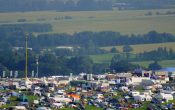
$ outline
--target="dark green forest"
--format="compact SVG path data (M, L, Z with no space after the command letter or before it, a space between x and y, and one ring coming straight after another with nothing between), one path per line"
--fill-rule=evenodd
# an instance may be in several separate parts
M0 0L0 11L3 12L14 12L18 11L22 12L29 11L35 11L48 10L65 11L86 11L103 10L112 10L112 2L109 0L102 0L98 1L94 0L80 0L77 2L72 1L74 0L63 1L65 0L60 1L62 0Z
M118 7L120 9L143 9L141 10L146 9L154 9L169 8L173 8L173 5L175 5L175 1L173 0L116 0L115 4L114 6Z
M79 0L76 2L73 0L66 0L68 1L60 0L0 0L0 12L16 12L35 11L51 10L62 11L87 11L106 10L112 10L114 6L121 10L122 9L152 9L169 8L173 8L175 4L174 0Z

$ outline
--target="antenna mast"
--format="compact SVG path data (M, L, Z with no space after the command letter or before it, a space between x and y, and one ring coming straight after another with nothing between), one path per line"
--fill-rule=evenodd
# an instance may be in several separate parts
M26 56L25 54L26 58L24 59L26 60L25 67L25 80L27 80L28 76L27 78L28 74L28 33L26 33L25 44L25 48L26 54L25 52Z

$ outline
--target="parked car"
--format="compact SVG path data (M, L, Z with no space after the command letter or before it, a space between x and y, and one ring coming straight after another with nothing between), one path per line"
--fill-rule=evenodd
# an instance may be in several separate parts
M4 87L2 86L0 86L0 90L4 90Z
M162 110L159 108L155 105L154 104L150 104L150 106L149 104L147 110Z
M132 108L139 108L140 107L139 104L132 104Z

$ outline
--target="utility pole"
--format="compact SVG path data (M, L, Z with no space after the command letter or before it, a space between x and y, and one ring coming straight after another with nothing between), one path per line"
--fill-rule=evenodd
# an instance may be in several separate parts
M25 79L27 82L28 74L28 33L26 33L25 44L25 52L26 50L25 55L26 53L25 57L26 55L25 61L26 59L25 66Z

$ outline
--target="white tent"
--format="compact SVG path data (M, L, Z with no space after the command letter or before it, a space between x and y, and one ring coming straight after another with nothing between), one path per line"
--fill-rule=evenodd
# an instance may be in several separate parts
M63 108L63 104L61 103L53 103L52 106L58 108Z
M137 101L151 101L152 99L153 98L149 95L136 95L138 96L134 96L134 100Z
M53 97L55 98L51 98L56 102L61 102L68 103L73 101L69 98L65 98Z
M50 108L46 107L39 107L35 110L52 110Z

